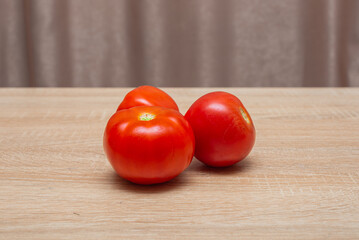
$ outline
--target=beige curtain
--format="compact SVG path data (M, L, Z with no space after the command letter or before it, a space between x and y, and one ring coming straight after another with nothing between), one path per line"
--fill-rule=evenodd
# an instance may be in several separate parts
M160 86L231 86L235 87L246 86L359 86L359 0L142 0L0 0L0 86L135 86L145 84Z

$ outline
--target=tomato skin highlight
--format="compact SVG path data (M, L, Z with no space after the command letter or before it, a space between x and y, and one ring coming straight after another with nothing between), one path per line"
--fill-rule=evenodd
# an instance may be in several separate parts
M140 106L116 112L109 120L104 133L103 144L106 155L114 170L122 177L132 182L139 184L153 184L165 182L170 180L178 175L188 167L192 160L194 154L195 142L193 132L190 125L179 112L168 108L150 106Z
M214 167L223 167L230 166L244 159L250 152L254 145L256 133L252 119L240 100L234 95L224 92L212 92L201 97L193 103L185 115L185 117L192 127L195 137L196 144L195 157L207 165Z
M175 101L165 92L158 88L151 86L140 86L127 93L117 110L117 111L134 107L139 106L158 106L173 109L179 111L179 109Z

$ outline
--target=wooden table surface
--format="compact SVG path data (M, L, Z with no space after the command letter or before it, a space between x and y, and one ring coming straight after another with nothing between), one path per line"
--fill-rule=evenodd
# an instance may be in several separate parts
M106 159L102 147L102 136L106 122L129 89L78 89L0 89L0 239L105 239L109 238L126 239L330 239L359 239L359 89L314 88L310 89L273 88L261 89L236 88L222 89L238 96L250 112L257 130L257 138L255 146L249 157L233 167L221 169L208 168L195 159L187 170L170 182L161 185L147 186L134 185L117 176ZM177 102L183 114L192 102L203 94L217 89L193 89L165 89Z

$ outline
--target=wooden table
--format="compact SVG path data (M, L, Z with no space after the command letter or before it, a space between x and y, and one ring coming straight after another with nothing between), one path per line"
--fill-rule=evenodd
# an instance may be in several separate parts
M246 89L221 89L235 94L241 99L251 114L257 130L256 145L248 158L233 167L221 169L208 168L195 159L187 170L170 182L161 185L149 186L134 185L118 177L114 172L105 157L102 146L102 137L105 124L129 89L0 89L0 239L104 239L108 238L127 239L336 239L359 239L359 89L292 89L288 88ZM182 113L200 96L215 89L179 89L164 89L176 100Z

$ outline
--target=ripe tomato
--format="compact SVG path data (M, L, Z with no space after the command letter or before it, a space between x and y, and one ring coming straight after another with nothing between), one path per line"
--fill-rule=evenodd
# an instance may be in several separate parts
M161 90L155 87L151 86L141 86L139 87L134 89L128 93L127 94L119 106L117 110L118 111L124 109L126 109L138 106L158 106L173 109L178 111L179 109L176 103L168 94Z
M175 177L188 167L192 160L194 152L195 142L193 132L190 125L179 112L171 109L161 107L149 106L142 106L118 111L109 119L105 130L103 142L105 152L109 161L117 173L122 177L132 182L140 184L152 184L165 182Z
M239 99L234 95L224 92L213 92L203 96L193 103L187 112L185 116L192 128L194 133L196 142L195 157L204 163L210 166L219 167L230 166L244 159L250 153L255 141L255 129L251 117Z

